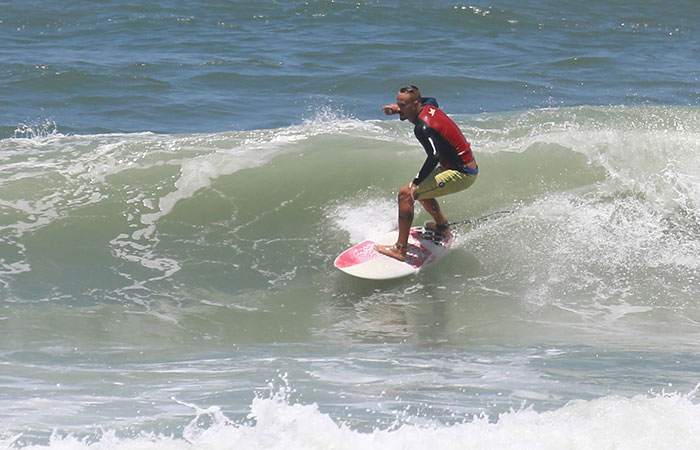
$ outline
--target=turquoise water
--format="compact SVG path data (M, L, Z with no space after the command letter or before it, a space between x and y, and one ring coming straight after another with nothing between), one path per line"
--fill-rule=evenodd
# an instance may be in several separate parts
M700 119L697 82L698 10L693 2L626 4L436 4L429 8L395 2L223 2L178 4L162 1L145 8L135 3L12 3L3 8L0 138L0 448L320 448L698 448L700 409L697 397L700 269ZM396 227L395 193L417 170L424 156L408 125L378 111L406 83L417 84L440 101L472 142L481 170L478 182L464 194L447 197L442 206L450 220L476 218L501 209L514 214L460 228L455 250L436 266L413 277L384 283L349 278L332 267L333 258L348 246Z

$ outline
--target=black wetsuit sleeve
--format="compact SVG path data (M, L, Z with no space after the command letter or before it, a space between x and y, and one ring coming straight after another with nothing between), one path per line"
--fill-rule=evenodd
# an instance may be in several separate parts
M425 149L427 156L421 168L413 181L413 185L418 185L428 177L428 176L437 166L440 160L440 156L437 149L434 144L434 142L429 135L427 124L423 123L421 124L417 124L414 131L416 137Z
M421 97L421 102L422 106L432 106L438 108L440 108L436 99L432 97Z

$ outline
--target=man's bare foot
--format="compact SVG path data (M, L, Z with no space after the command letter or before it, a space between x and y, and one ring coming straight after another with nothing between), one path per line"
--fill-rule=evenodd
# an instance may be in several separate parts
M445 239L448 239L452 237L452 234L449 229L449 225L445 224L446 225L437 225L434 221L424 223L424 228L435 233L438 236L440 236Z
M405 261L406 257L405 247L398 244L392 245L382 245L376 244L375 248L378 252L384 255L391 257L400 261Z

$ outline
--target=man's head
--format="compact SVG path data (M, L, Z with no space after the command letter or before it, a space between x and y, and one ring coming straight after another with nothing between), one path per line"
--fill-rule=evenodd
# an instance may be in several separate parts
M422 108L421 101L421 94L419 88L413 85L405 86L400 89L397 95L397 104L399 107L400 120L408 120L413 123L414 123Z

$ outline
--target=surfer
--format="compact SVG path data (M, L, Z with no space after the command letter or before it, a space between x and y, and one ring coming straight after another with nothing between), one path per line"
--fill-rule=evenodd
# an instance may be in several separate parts
M398 215L399 233L395 245L375 245L376 251L404 262L408 249L408 239L414 216L414 204L417 199L436 221L425 223L426 228L444 237L450 237L448 222L440 210L436 197L454 193L468 188L475 182L478 172L478 167L472 153L470 145L457 125L439 108L434 98L422 97L419 89L414 85L402 87L397 94L397 104L383 106L382 111L388 115L399 113L401 121L406 120L414 124L414 134L425 150L427 157L415 178L410 183L399 190L398 197Z

